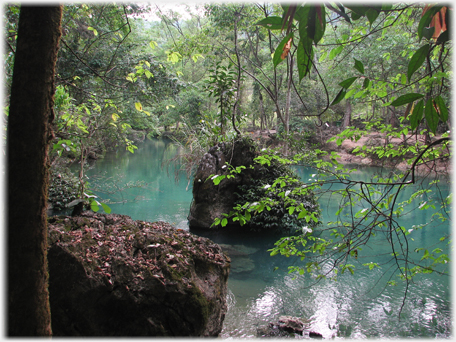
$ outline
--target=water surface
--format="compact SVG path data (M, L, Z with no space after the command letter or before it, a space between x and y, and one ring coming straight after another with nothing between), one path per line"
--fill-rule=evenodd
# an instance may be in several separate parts
M384 238L379 237L365 249L354 263L357 270L354 275L344 274L336 281L317 281L308 274L300 275L288 274L287 266L300 263L299 259L279 257L270 257L268 250L280 236L276 235L250 234L242 236L217 232L207 232L203 234L220 244L242 251L243 257L233 262L228 284L229 290L228 302L229 306L222 333L223 338L248 338L256 336L257 329L277 320L283 314L309 319L311 329L322 333L325 338L360 338L449 337L451 333L450 298L450 278L436 273L417 276L409 289L406 303L399 321L398 316L405 289L403 283L393 287L387 285L389 269L368 269L360 265L371 261L380 262L388 259L389 245ZM175 178L174 165L166 166L166 162L178 152L176 147L167 140L155 140L142 143L134 154L124 151L108 154L104 159L97 161L88 174L92 182L111 192L96 192L102 198L111 200L110 206L114 213L130 215L135 220L154 221L163 220L171 223L182 229L188 229L187 218L192 198L191 185L183 172ZM424 245L431 246L437 243L440 237L449 233L449 223L441 224L436 223L421 230L413 231L410 236L410 250ZM323 212L323 220L331 220L338 209L338 200L325 194L319 201ZM416 211L404 217L402 223L409 230L413 225L431 221L432 212ZM379 170L375 168L364 168L351 176L357 179L368 179ZM309 179L314 171L302 168L297 171L303 180ZM443 196L449 191L448 185L442 187Z

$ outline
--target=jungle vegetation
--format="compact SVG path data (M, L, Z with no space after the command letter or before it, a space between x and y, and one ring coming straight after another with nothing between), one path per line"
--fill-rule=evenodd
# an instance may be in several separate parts
M37 154L44 157L31 170L40 169L38 182L41 186L30 200L41 204L40 209L20 202L28 192L17 170L8 169L8 206L35 215L38 211L44 221L47 199L53 199L53 206L72 207L88 205L94 210L111 210L93 194L84 173L87 160L102 157L107 150L126 149L132 153L139 147L133 137L139 135L149 138L171 133L186 151L179 159L190 174L207 149L219 141L230 141L251 135L253 131L276 132L277 149L263 151L257 161L264 164L273 159L285 164L304 164L316 168L314 179L304 187L294 188L292 196L280 189L296 181L291 177L280 177L268 187L259 200L239 205L226 219L246 220L268 209L273 198L283 197L288 212L309 223L316 217L292 200L299 191L330 192L340 202L339 219L320 228L327 235L315 237L311 228L300 234L282 238L270 254L301 255L303 265L290 267L290 271L316 273L318 280L345 272L356 272L350 260L358 255L373 235L384 235L391 246L391 262L399 278L390 279L390 286L401 280L408 284L416 274L431 272L448 273L448 247L450 236L441 236L441 246L424 247L416 251L422 260L412 261L407 243L409 231L397 224L395 217L409 211L441 207L434 219L444 221L450 218L451 196L439 198L439 181L448 180L449 172L439 167L451 158L451 123L452 39L450 32L452 9L445 4L391 3L373 5L252 3L189 4L178 7L140 3L117 3L101 4L69 3L61 7L61 22L53 20L54 27L33 23L25 8L13 3L4 5L4 143L8 164L24 165L10 158L23 155L18 148L29 134L23 124L32 120L17 105L28 100L26 94L15 93L17 78L30 85L35 71L19 73L21 42L21 25L35 25L42 36L61 29L60 40L49 43L59 50L55 61L42 67L55 76L49 85L54 96L42 94L54 110L52 115L43 105L35 116L44 123L40 147L33 140L24 145L26 151L38 148ZM386 143L356 148L351 154L408 164L405 172L391 167L390 174L367 183L350 179L350 171L338 161L336 152L327 152L322 136L327 127L337 127L338 134L326 137L339 145L346 139L356 140L371 133L381 134ZM398 200L401 189L422 180L418 175L434 177L405 201ZM41 329L30 329L30 335L49 335L46 320L40 320ZM68 175L66 167L69 162L80 163L78 175ZM20 225L11 211L8 222L9 228ZM322 272L321 265L332 259L331 272ZM22 70L33 70L32 61L25 58ZM31 231L46 232L42 222ZM342 189L332 190L331 184L344 184ZM427 229L425 221L412 229ZM373 262L364 267L387 267ZM48 174L54 174L48 187ZM36 291L42 291L43 278ZM42 169L49 163L50 171ZM66 200L58 196L67 193ZM394 138L402 142L392 144Z

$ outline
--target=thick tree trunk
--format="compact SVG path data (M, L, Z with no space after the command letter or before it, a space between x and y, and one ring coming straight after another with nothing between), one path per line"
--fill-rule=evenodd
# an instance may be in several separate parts
M53 119L54 73L60 36L62 6L33 7L22 6L19 21L18 36L13 75L7 133L7 156L8 246L8 320L7 327L9 336L48 336L52 335L48 288L47 253L47 227L48 155L48 144L52 134L50 124Z

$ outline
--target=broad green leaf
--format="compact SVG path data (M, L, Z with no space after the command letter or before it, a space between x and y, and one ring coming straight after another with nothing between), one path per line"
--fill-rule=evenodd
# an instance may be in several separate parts
M307 37L307 25L309 17L309 14L311 6L307 3L306 5L298 7L295 14L295 18L298 22L299 24L299 31L301 38L303 37Z
M111 212L111 208L107 205L104 203L100 203L104 211L108 214L112 213Z
M336 46L338 47L332 49L329 54L329 58L330 60L334 59L337 55L341 53L343 49L343 47L341 44L340 46Z
M363 87L364 89L368 88L370 83L370 79L369 78L365 78L363 83Z
M355 87L354 89L352 89L346 93L347 94L343 97L346 99L350 98L350 97L358 91Z
M142 106L140 102L136 102L135 105L136 110L141 111L142 111Z
M301 38L298 45L297 54L297 62L299 77L299 82L310 72L312 65L313 55L312 40L309 38Z
M325 5L314 5L310 7L309 14L309 18L307 24L307 29L308 37L310 38L317 44L321 39L324 35L326 27L325 10Z
M331 106L336 104L340 102L343 98L344 99L346 92L344 88L343 87L331 104Z
M369 21L370 25L372 25L374 21L375 21L379 14L379 11L377 9L371 8L366 11L366 14L365 14Z
M403 95L398 98L391 103L392 106L397 107L402 105L407 104L414 101L424 97L424 95L415 93L410 93Z
M90 203L91 210L95 212L98 212L99 211L99 207L96 200L92 200Z
M410 82L411 77L415 71L417 71L421 66L425 60L427 55L428 54L430 45L426 44L416 51L409 62L407 74L408 80Z
M158 45L158 43L154 41L150 41L150 43L149 44L152 49L155 49Z
M439 117L437 112L434 107L433 101L434 100L430 99L426 102L426 105L424 111L426 121L431 132L436 133L436 129L439 121Z
M359 78L357 77L352 77L350 78L349 78L345 80L340 83L339 82L339 86L343 87L343 88L347 89L352 85L354 81L357 81L355 80Z
M282 28L282 17L275 16L272 16L265 18L256 23L255 25L259 25L271 30L281 30Z
M422 37L423 37L429 40L431 39L435 31L435 27L424 27L422 31Z
M354 58L355 62L354 68L360 72L360 73L364 74L364 66L362 62Z
M439 94L434 100L434 101L438 108L440 117L443 122L447 122L449 116L448 111L448 110L442 97Z
M352 11L352 19L356 20L359 18L366 15L366 12L370 9L366 6L354 5L344 5ZM355 19L353 15L355 12L356 16L356 19Z
M273 56L273 61L274 67L278 67L277 66L282 60L281 56L283 52L283 50L285 46L292 37L293 39L293 33L288 34L290 35L285 36L276 49Z
M425 28L429 27L430 24L435 14L440 11L443 6L434 6L430 8L422 15L422 17L418 25L418 36L420 40L423 36Z

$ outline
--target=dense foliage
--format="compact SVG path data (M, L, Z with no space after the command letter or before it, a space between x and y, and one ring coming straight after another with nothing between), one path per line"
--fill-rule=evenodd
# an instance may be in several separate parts
M356 258L372 236L384 234L392 247L391 263L400 277L408 284L416 274L427 272L447 272L449 236L442 236L441 245L417 250L422 260L412 261L407 242L410 228L398 226L394 218L407 211L424 210L429 206L442 207L435 219L449 220L451 197L439 198L439 181L449 175L443 168L451 157L451 124L452 38L450 33L452 9L444 4L391 3L343 5L339 4L218 3L167 8L163 5L125 4L65 4L60 49L57 63L54 135L51 157L54 166L68 160L78 167L78 187L76 196L96 210L101 206L109 212L109 207L95 199L84 175L88 160L102 157L106 151L124 148L133 153L137 148L136 136L151 137L171 132L185 149L181 159L190 175L207 149L219 142L263 132L272 133L269 143L279 145L281 154L266 149L256 161L261 164L275 163L275 171L262 173L254 185L240 193L238 205L224 219L235 218L256 227L264 224L293 230L297 227L310 226L303 234L279 241L271 254L298 255L306 260L301 267L292 267L291 271L316 272L318 279L326 277L320 270L324 261L333 260L332 268L335 272L354 271L350 258ZM406 171L392 169L389 174L367 182L353 180L334 152L328 150L332 142L339 146L346 140L355 140L372 135L370 142L351 151L351 155L375 161L377 165L404 166ZM17 35L18 5L6 4L4 14L6 46L4 53L4 83L6 87L5 122L8 118L8 101ZM337 222L320 222L313 202L299 200L311 194L329 193L341 204ZM314 180L303 183L281 167L292 162L316 168ZM56 188L63 180L53 176L52 201L56 207L71 203L75 194L68 183L68 196ZM402 188L418 182L418 174L433 177L405 201L398 201ZM332 190L331 184L342 184L342 189ZM158 21L147 18L154 11ZM317 228L322 234L317 237L314 232ZM58 201L59 194L67 199ZM368 267L376 267L374 260Z

